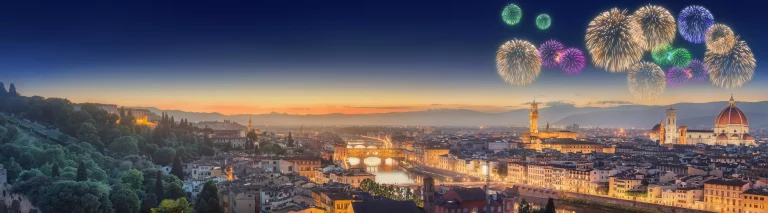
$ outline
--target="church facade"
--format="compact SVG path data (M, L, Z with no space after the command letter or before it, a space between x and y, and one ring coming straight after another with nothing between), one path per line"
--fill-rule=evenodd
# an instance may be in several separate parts
M650 139L654 140L658 140L660 145L671 144L697 144L699 143L711 145L755 145L755 140L749 133L749 124L746 116L736 105L732 96L729 103L718 115L715 119L713 129L711 130L690 130L685 126L677 126L676 110L671 108L666 110L666 118L652 128Z

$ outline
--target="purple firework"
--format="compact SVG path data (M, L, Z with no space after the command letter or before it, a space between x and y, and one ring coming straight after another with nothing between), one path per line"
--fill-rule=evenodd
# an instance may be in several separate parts
M695 83L699 83L706 82L708 78L709 73L707 68L704 63L700 60L696 59L692 59L689 64L684 70L687 75L689 83L690 82Z
M714 19L712 14L705 8L701 6L696 5L692 5L687 7L682 10L678 17L678 28L680 33L683 37L686 40L693 43L703 43L705 40L705 34L707 29L714 24Z
M672 67L666 72L667 85L671 87L680 87L684 85L688 80L688 76L684 70L683 68L676 67Z
M575 74L579 74L584 68L586 64L586 58L582 52L582 51L576 48L569 48L562 51L558 52L558 57L557 55L556 60L561 68L567 73L572 75Z
M556 58L558 52L563 50L564 46L561 42L554 40L549 40L540 45L538 50L541 58L542 67L543 66L546 68L553 68L557 67L557 63Z

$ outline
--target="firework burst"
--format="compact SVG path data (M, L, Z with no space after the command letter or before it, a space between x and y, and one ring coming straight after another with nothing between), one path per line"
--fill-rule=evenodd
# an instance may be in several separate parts
M508 25L513 25L518 24L522 16L522 12L521 8L514 4L510 4L506 6L502 12L502 18L504 22Z
M653 5L647 5L637 10L632 16L636 22L637 22L641 29L645 38L646 43L645 50L651 50L658 45L663 44L668 44L672 42L675 36L676 30L676 24L674 18L669 11L662 7Z
M540 45L538 50L541 58L541 62L543 67L548 68L553 68L557 67L557 62L556 60L558 52L565 49L564 45L560 42L555 40L549 40Z
M562 51L558 52L558 57L556 58L559 65L566 73L571 75L578 74L583 71L586 64L586 58L581 50L574 48L569 48Z
M652 57L653 58L655 63L661 66L667 65L670 64L669 59L668 61L669 52L674 49L671 45L667 44L659 44L653 49L651 53Z
M695 43L700 43L704 42L705 38L705 32L708 28L714 24L714 19L712 14L705 8L701 6L694 5L686 7L682 10L678 17L678 28L680 33L684 39L690 42Z
M536 19L536 24L539 29L544 30L548 28L551 24L551 18L549 15L545 14L540 14Z
M709 72L710 81L713 85L729 89L732 88L739 88L752 79L756 65L756 61L751 50L744 41L738 41L731 50L724 54L715 53L711 51L707 51L705 55L704 61Z
M665 74L659 66L653 63L643 61L635 64L628 73L627 78L628 86L631 94L638 99L647 100L658 98L663 92L666 86L666 81Z
M667 71L666 76L667 85L670 87L680 87L684 85L688 80L688 75L683 68L676 67L672 67Z
M515 39L502 44L497 52L496 57L497 72L503 80L510 84L520 86L532 83L538 76L541 70L541 60L538 51L534 45L527 41Z
M671 64L678 67L685 67L689 64L692 57L690 53L687 49L683 48L678 48L674 49L668 53L668 58L667 58L670 63Z
M736 43L736 39L732 30L728 26L721 24L715 24L708 28L706 32L706 38L705 43L708 50L714 53L723 54L727 53Z
M596 67L604 68L611 72L622 72L631 68L631 66L640 60L646 45L644 36L641 29L636 22L632 20L631 16L627 15L627 11L614 8L609 11L601 13L588 26L585 39L587 48Z
M706 66L702 61L697 59L692 59L694 60L691 60L688 66L684 70L688 76L688 81L692 83L699 83L704 82L708 79L709 72Z

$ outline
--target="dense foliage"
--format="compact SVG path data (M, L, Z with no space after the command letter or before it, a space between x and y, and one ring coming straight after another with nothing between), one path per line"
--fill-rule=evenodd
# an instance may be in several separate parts
M60 98L26 97L19 94L12 83L13 91L7 91L0 85L0 154L0 163L7 170L12 192L24 195L43 212L73 212L77 213L102 212L148 212L164 199L172 199L178 203L188 195L182 188L183 171L178 168L183 162L192 160L201 155L211 155L215 153L212 142L195 133L205 131L191 125L184 118L177 121L163 112L157 125L153 130L148 126L135 124L132 110L120 108L119 113L109 113L101 109L95 104L81 104L78 111L70 101ZM173 175L164 174L158 168L173 163L176 168Z
M406 201L409 200L414 202L418 206L422 206L421 196L414 193L412 189L407 187L402 188L393 186L393 185L380 184L370 179L365 178L360 184L360 189L364 191L369 193L374 196L380 196L391 199L396 200L402 200Z

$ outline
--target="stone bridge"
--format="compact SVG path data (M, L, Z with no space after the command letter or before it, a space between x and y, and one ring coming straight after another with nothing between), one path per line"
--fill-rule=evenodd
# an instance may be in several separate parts
M394 159L404 159L406 155L405 149L389 148L354 148L340 147L336 147L334 151L334 160L339 161L345 161L352 157L363 159L370 157L377 157L383 159L391 158Z

